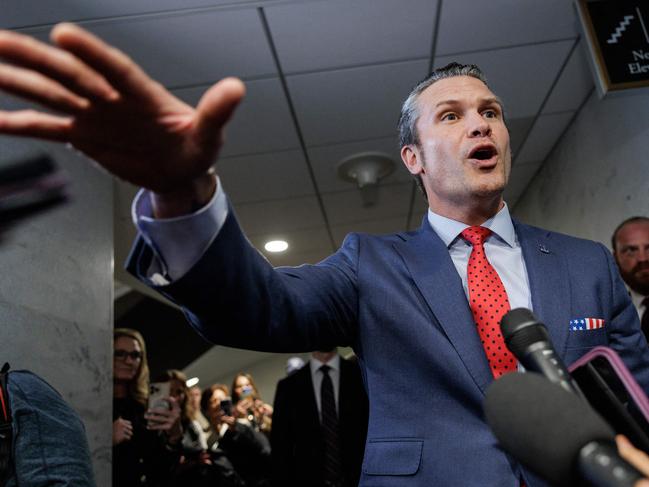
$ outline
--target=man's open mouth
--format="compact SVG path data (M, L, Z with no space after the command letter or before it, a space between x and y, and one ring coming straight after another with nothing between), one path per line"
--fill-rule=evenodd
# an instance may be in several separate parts
M474 159L482 161L486 161L491 159L497 155L497 151L495 147L491 145L483 145L475 147L470 153L469 156L470 159Z

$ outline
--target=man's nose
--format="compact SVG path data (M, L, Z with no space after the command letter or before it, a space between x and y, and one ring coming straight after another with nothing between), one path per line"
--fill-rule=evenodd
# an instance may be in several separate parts
M470 137L485 137L491 135L491 127L485 118L479 113L475 113L468 116L467 121L467 129Z

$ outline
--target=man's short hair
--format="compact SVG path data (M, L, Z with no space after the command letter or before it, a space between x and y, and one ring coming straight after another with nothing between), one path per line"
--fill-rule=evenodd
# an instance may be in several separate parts
M634 216L625 220L618 225L614 231L611 238L611 242L613 251L616 252L617 248L616 247L616 242L617 236L619 232L622 228L628 224L644 222L649 224L649 217L641 216Z
M417 101L419 96L423 91L436 82L443 79L460 76L469 76L478 79L488 86L486 78L484 74L477 65L472 64L466 65L453 62L443 67L434 70L414 87L402 105L398 126L400 148L409 145L414 145L419 148L420 142L416 126L417 121L419 117L419 109ZM421 177L421 175L416 175L415 178L422 192L426 195Z

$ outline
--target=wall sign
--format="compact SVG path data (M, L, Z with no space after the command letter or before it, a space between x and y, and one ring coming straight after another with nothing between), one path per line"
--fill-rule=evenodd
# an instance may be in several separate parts
M649 2L645 0L575 0L576 6L585 40L588 46L591 64L600 96L604 96L608 92L649 87Z

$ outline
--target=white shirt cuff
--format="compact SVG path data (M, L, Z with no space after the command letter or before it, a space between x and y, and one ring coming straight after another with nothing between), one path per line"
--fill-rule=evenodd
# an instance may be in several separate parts
M146 276L153 284L159 286L168 284L183 277L200 259L218 234L223 225L228 214L228 205L226 196L220 181L217 176L217 188L214 195L208 204L193 213L172 218L154 219L150 198L150 191L143 189L139 191L132 204L132 219L140 235L155 254Z

